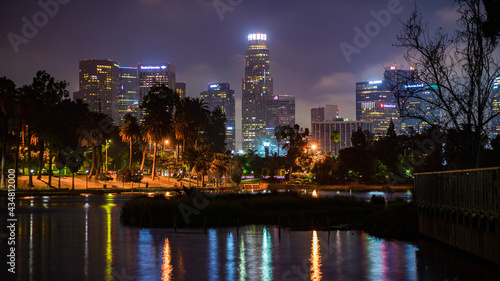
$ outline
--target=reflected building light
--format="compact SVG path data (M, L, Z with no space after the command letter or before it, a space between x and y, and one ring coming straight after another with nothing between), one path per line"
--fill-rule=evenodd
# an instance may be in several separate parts
M272 256L272 246L271 237L269 231L266 226L263 228L262 245L262 280L266 281L267 280L273 280Z
M30 229L29 234L30 232L29 245L29 280L33 280L33 246L34 248L33 241L33 213L30 213Z
M337 253L336 262L336 266L337 276L342 276L342 265L343 259L342 244L342 240L340 236L340 230L337 230L336 233L336 255ZM347 232L347 235L349 235L349 232Z
M172 272L173 270L171 262L171 249L170 244L168 238L166 238L165 241L163 249L163 255L162 276L162 281L170 281L172 278Z
M317 233L317 231L313 231L312 242L311 246L310 269L311 273L310 274L310 280L318 281L321 280L322 276L321 267L321 257L319 241Z
M84 256L85 254L84 272L85 276L84 280L88 281L88 276L89 256L89 247L88 222L88 213L89 209L88 207L88 203L86 203L85 206L85 248L84 252L85 250Z
M368 275L369 273L368 279L373 280L386 280L385 272L386 268L385 265L386 257L384 242L374 237L371 237L365 233L363 239L366 239L365 254L367 255L368 265Z
M152 235L148 229L140 229L139 232L139 243L137 244L138 250L138 273L137 280L143 280L149 278L150 274L149 270L150 270L149 266L153 265L155 257L153 255L154 250L153 248Z
M235 280L235 272L234 251L234 239L232 233L228 233L226 243L226 268L227 276L226 280Z
M416 256L416 252L417 250L415 246L408 244L407 244L405 248L406 264L407 280L415 281L418 280L417 276L417 269L416 265L417 263Z
M111 222L111 210L114 205L109 203L103 206L106 212L106 247L105 251L106 263L106 280L113 280L112 271L112 263L113 259L112 246Z
M246 268L245 250L245 246L244 237L242 236L240 241L240 245L239 250L240 251L239 256L239 279L240 281L244 281L247 279Z
M209 252L208 268L209 270L209 280L221 280L219 279L219 275L218 268L219 268L218 259L217 234L215 229L210 229L208 234L209 244L208 250Z

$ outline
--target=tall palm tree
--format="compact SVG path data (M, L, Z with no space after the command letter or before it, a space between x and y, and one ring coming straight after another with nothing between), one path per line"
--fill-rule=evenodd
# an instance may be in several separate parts
M164 141L168 137L172 130L172 121L174 108L177 103L178 97L172 90L163 85L150 89L149 94L145 96L141 106L144 110L143 131L145 135L149 136L150 140L154 143L153 154L152 179L154 180L156 173L156 157L158 145Z
M130 146L129 169L132 170L131 165L132 167L132 158L133 152L132 145L134 141L134 140L139 139L142 133L142 129L139 122L137 117L131 114L126 114L124 117L124 123L123 125L119 127L119 134L122 139L123 142L129 142Z
M275 136L277 141L277 154L279 158L279 154L280 144L283 139L283 138L287 137L285 135L285 129L286 127L282 125L280 125L275 128L274 133Z
M334 144L335 148L335 154L334 154L336 157L337 153L337 144L340 140L340 132L336 131L333 131L331 135L331 141L333 141L335 145Z
M97 151L99 146L101 145L103 141L105 136L105 132L101 128L103 124L107 122L112 123L111 119L108 115L101 113L96 112L92 111L85 114L79 125L77 129L77 133L81 142L82 146L87 147L91 147L92 151L92 163L88 178L89 180L95 173L96 175L99 169L101 161L100 156L102 153Z
M27 85L20 88L20 97L18 103L17 109L20 117L24 122L26 126L27 151L28 173L28 187L33 187L33 175L31 169L32 165L31 160L31 149L32 151L31 143L33 128L33 124L37 114L36 96L31 86Z
M201 128L207 124L209 120L210 114L207 104L204 100L198 98L186 97L179 101L179 105L176 109L174 120L174 127L176 138L183 141L183 153L185 150L187 142L193 144L196 149L198 141L198 134Z

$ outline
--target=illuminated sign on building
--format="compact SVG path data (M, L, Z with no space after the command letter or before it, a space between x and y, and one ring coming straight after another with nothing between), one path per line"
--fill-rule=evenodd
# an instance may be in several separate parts
M392 104L380 104L380 107L387 108L396 108L396 105Z
M277 95L275 95L274 98L274 100L279 100L279 96Z
M378 80L374 81L369 81L369 84L380 84L383 82L381 80Z
M154 70L165 69L168 67L164 65L161 66L141 66L141 69L150 70Z
M256 40L260 40L265 41L267 40L267 36L266 34L256 33L254 34L250 34L248 35L248 39L249 41Z
M218 88L218 84L212 84L211 83L210 88Z

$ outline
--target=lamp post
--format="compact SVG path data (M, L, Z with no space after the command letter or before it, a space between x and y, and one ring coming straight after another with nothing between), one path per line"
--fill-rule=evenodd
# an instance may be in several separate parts
M106 167L106 172L108 172L108 155L107 151L109 144L110 146L111 140L107 140L106 147L105 146L106 160L106 165L105 163Z

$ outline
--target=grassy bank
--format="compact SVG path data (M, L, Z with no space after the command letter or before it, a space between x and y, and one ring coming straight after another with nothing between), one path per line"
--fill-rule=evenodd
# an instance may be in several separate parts
M416 215L411 204L401 203L394 203L389 205L358 201L353 197L336 196L332 197L315 198L294 193L250 194L225 194L209 199L201 195L185 196L168 199L161 197L150 198L144 197L136 197L124 204L121 215L121 220L125 225L145 227L165 227L169 228L200 227L222 227L255 224L274 225L297 230L316 229L320 230L335 229L362 229L375 236L413 240L417 232L416 225Z

